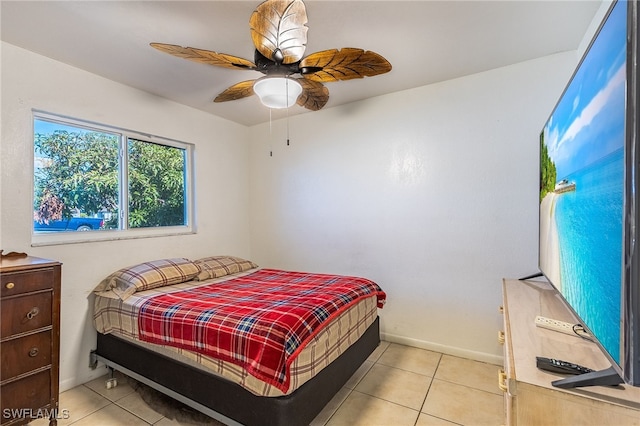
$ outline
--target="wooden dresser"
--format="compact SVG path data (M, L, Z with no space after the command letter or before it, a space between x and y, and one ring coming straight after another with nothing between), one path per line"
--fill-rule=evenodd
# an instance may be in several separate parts
M504 344L504 370L499 373L499 385L504 392L505 408L505 425L553 425L640 425L640 387L622 386L615 387L597 386L568 389L560 389L552 386L551 381L566 377L536 369L536 356L558 359L582 365L597 370L608 368L611 364L596 344L579 337L537 327L535 321L536 315L571 323L579 322L570 310L565 306L557 292L547 282L533 281L503 280L503 298L504 330L498 337Z
M50 260L25 256L13 256L0 258L0 313L1 317L0 348L0 424L4 426L25 424L38 418L50 418L50 425L56 425L58 416L59 379L60 302L61 264Z

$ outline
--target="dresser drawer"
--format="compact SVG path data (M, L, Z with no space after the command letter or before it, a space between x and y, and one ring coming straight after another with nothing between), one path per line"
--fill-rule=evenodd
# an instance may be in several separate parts
M39 270L26 272L3 273L0 277L0 294L3 298L8 296L39 290L52 288L54 279L54 272L52 268L48 268Z
M45 331L16 339L7 341L1 343L0 352L1 362L0 371L0 382L51 364L51 331Z
M0 310L1 314L0 337L4 339L9 336L25 332L52 325L52 292L43 292L2 300Z
M1 402L0 413L0 423L8 423L12 418L12 413L20 413L28 415L28 410L34 410L34 412L43 407L51 405L51 374L49 369L41 372L17 381L6 384L0 388L0 398Z

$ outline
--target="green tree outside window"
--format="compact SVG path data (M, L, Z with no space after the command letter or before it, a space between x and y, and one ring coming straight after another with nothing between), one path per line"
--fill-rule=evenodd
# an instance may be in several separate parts
M68 219L72 217L94 217L104 219L103 229L119 229L186 225L186 195L187 151L183 148L131 138L126 138L121 134L90 130L65 124L36 119L34 127L34 225ZM120 213L126 211L127 223L121 220L125 216ZM121 156L120 152L125 152L126 160ZM127 184L126 191L121 190Z

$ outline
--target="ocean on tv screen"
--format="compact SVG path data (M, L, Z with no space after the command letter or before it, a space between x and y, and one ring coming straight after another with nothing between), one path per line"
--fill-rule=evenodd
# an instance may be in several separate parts
M540 268L562 295L614 361L620 364L622 271L623 265L623 217L625 182L625 133L627 37L626 2L620 1L614 6L575 72L548 120L541 134L540 255Z

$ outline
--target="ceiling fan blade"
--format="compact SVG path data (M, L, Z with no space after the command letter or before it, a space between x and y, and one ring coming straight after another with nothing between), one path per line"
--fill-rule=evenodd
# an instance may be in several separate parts
M303 0L267 0L259 5L250 17L249 23L253 42L256 48L261 54L277 63L289 64L294 63L302 59L306 48L308 27L306 25L307 21L306 8Z
M217 96L214 100L214 102L223 102L235 100L244 98L250 96L254 94L253 88L253 84L255 80L248 80L236 84L228 88Z
M302 85L303 90L297 101L297 104L310 110L315 111L319 110L325 106L329 98L329 91L322 83L314 81L302 79L296 79Z
M303 59L300 63L300 69L305 79L321 82L328 82L342 80L347 80L369 76L373 76L389 72L392 68L390 63L383 57L375 52L354 48L342 48L341 50L335 49L327 50L314 53Z
M186 47L182 47L177 45L158 43L150 43L151 47L163 52L182 58L201 63L228 68L237 69L245 69L252 70L256 68L254 63L248 60L234 56L196 48Z

